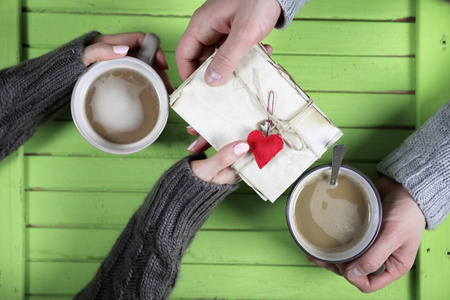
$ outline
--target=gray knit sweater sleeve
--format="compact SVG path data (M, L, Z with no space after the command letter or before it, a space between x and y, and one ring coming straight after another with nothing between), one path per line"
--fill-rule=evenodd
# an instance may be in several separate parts
M402 145L382 161L380 163L377 168L383 174L392 178L403 185L410 193L419 205L425 215L428 230L434 230L438 225L444 221L450 210L450 100L416 132L406 139Z
M185 158L166 171L144 201L143 205L137 210L116 242L111 251L102 264L93 280L77 295L75 299L167 299L175 286L182 257L198 231L204 223L213 210L223 198L237 188L237 185L222 185L207 183L196 177L190 169L189 160L204 158L204 154L197 154Z
M281 7L283 15L278 22L275 27L278 29L283 29L287 27L291 22L300 9L308 2L311 0L277 0Z
M82 60L82 50L84 46L100 33L91 32L76 39L41 57L23 62L16 66L0 70L0 161L13 152L32 136L38 126L62 108L68 101L67 95L71 90L78 77L86 70Z

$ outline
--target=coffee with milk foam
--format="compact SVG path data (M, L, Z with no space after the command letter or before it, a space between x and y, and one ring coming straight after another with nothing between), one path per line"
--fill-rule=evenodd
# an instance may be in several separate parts
M109 141L118 144L126 144L136 142L140 140L149 134L155 126L157 121L160 107L157 93L151 82L139 73L128 69L116 69L107 72L98 77L91 85L88 91L86 101L86 111L87 117L92 127L100 136Z
M295 209L295 225L300 233L308 244L320 252L329 252L331 253L347 251L356 245L361 241L368 229L370 213L370 208L368 196L363 187L350 176L341 171L338 177L337 185L333 186L329 184L330 176L330 171L325 171L311 177L304 185L298 197Z

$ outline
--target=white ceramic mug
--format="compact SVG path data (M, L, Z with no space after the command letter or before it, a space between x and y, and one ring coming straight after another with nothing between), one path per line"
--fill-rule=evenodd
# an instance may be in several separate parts
M163 81L156 71L151 67L157 50L159 46L159 37L152 33L148 33L145 37L137 58L127 57L106 61L97 62L88 68L88 71L80 77L76 83L72 94L71 105L72 116L75 124L78 130L85 140L95 147L106 152L116 154L128 154L137 152L147 147L157 139L163 130L167 122L169 110L168 105L168 95ZM144 137L136 142L125 144L120 144L109 141L98 134L93 128L87 117L86 108L86 102L87 94L93 82L102 75L116 69L127 69L138 73L148 80L153 86L158 97L159 105L158 117L155 125L151 131Z

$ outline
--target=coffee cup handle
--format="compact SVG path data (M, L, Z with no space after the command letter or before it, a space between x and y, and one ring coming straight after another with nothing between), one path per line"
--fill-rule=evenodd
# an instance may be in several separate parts
M378 269L374 272L370 274L372 275L375 276L378 276L382 274L386 269L386 268L385 264L381 264L383 265Z
M142 44L138 54L137 57L139 59L151 66L153 63L155 55L158 49L160 44L160 40L158 36L156 34L152 33L148 33L145 37Z

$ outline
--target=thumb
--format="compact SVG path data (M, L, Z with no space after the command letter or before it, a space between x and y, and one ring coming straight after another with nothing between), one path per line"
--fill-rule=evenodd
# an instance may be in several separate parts
M348 280L353 282L366 279L366 276L377 271L387 260L391 254L399 248L402 242L396 235L395 231L387 229L388 230L380 230L380 233L372 246L359 258L348 265L346 269L345 276Z
M233 170L229 167L248 152L249 146L245 141L236 141L225 146L214 155L208 159L195 161L191 162L191 167L192 171L196 176L205 181L221 184L232 184L236 182L236 176Z
M232 30L232 31L224 43L213 58L208 67L205 73L205 82L210 86L217 86L224 82L232 73L237 66L239 62L245 54L257 41L252 39L248 40L242 34L238 34L237 32Z
M83 61L86 66L88 66L95 62L100 61L110 60L123 57L128 53L129 47L125 45L113 45L105 43L100 42L87 46L84 50L82 56Z

